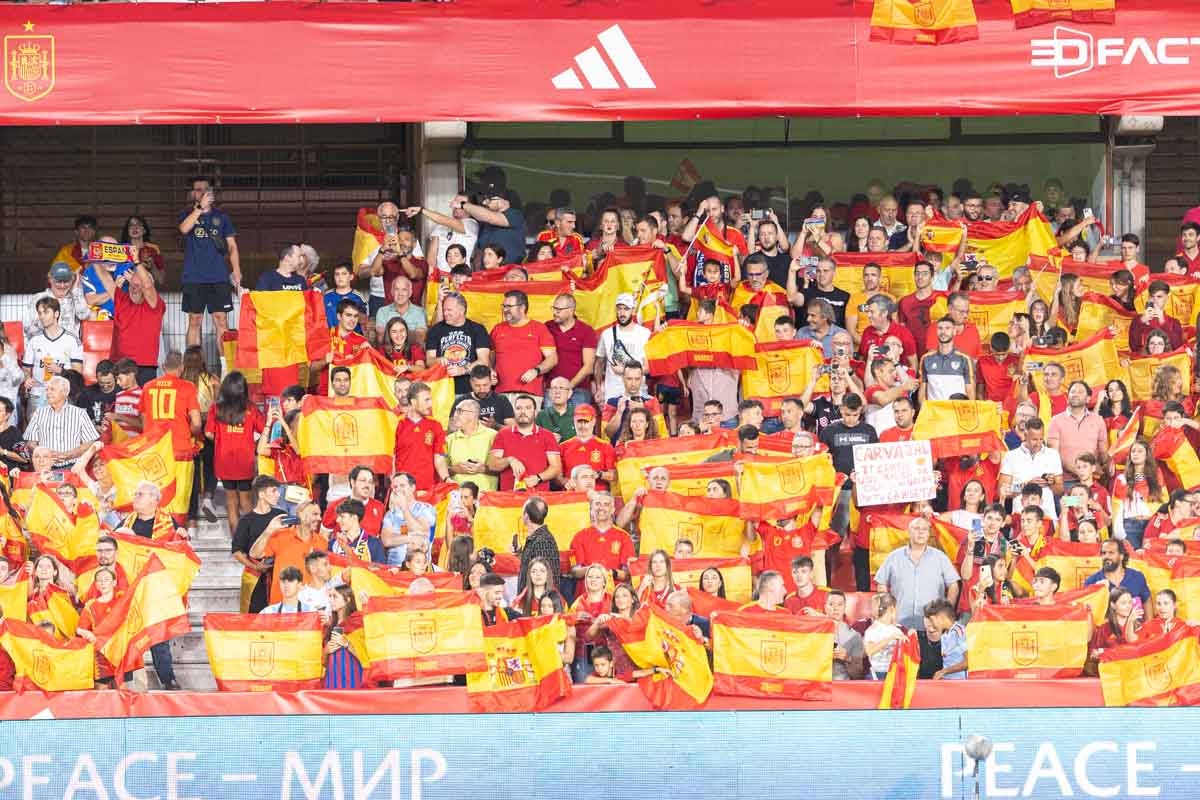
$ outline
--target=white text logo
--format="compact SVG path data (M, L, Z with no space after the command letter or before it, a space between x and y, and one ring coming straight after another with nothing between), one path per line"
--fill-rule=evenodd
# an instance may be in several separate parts
M574 60L587 83L592 89L611 90L624 88L635 89L654 89L655 84L628 40L618 25L613 25L596 36L601 46L619 75L620 80L614 75L597 47L592 46L576 55ZM562 90L577 90L585 88L575 68L569 68L552 77L554 88Z
M1031 39L1031 67L1053 67L1055 78L1065 78L1088 72L1097 67L1117 64L1127 66L1137 61L1150 65L1188 65L1192 62L1188 49L1200 45L1200 37L1165 37L1151 40L1144 37L1095 37L1090 33L1056 25L1051 39Z

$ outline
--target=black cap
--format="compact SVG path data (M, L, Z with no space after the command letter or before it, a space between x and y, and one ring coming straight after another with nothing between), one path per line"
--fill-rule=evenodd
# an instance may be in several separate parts
M1009 196L1009 202L1020 202L1028 205L1032 203L1031 197L1028 191L1023 189L1012 192Z

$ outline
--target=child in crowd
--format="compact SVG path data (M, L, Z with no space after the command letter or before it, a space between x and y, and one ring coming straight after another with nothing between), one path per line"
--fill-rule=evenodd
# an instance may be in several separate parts
M880 593L875 595L874 621L863 636L864 650L869 660L872 679L883 680L889 668L898 642L904 640L905 632L896 624L897 616L896 598L887 593Z

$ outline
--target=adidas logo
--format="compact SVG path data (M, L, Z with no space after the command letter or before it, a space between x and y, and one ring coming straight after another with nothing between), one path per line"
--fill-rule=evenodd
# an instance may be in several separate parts
M598 47L592 46L576 55L574 60L588 85L593 89L601 90L634 89L653 89L657 87L618 24L614 25L597 35L601 47L621 79L614 76ZM553 86L561 90L579 90L585 87L574 67L569 68L551 78Z

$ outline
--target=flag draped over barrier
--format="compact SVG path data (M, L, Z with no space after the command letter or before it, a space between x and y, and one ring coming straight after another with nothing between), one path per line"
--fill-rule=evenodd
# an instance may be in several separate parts
M828 618L798 616L785 611L775 613L719 612L712 619L714 693L753 697L785 697L803 700L827 700L831 698L832 662L829 654L834 646L834 621Z
M320 688L323 672L323 627L318 612L293 614L238 614L208 613L204 620L204 634L210 665L219 690L226 691L272 691L283 692Z

